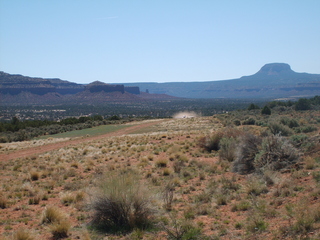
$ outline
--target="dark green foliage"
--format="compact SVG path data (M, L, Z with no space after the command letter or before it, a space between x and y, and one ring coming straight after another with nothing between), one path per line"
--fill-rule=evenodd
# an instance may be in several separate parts
M293 118L289 118L285 117L287 118L282 118L280 121L280 123L289 127L290 128L292 128L299 127L299 123L294 119Z
M308 137L307 135L302 134L300 135L295 135L291 136L291 140L293 144L297 147L300 147L301 146L307 141Z
M120 117L115 115L113 116L108 118L108 120L120 120Z
M237 119L233 121L234 125L236 126L240 126L241 124L240 120Z
M307 126L305 126L295 129L295 132L300 133L307 133L312 132L317 130L317 127L316 127L309 125Z
M244 125L255 125L255 121L256 123L255 119L251 118L245 120L241 123Z
M295 105L295 110L309 110L311 107L311 101L305 98L300 98L302 99L299 99L297 103Z
M251 110L260 109L260 107L258 105L251 103L248 108L248 110Z
M267 106L263 106L265 107L261 110L261 114L266 115L271 115L271 111L269 107Z

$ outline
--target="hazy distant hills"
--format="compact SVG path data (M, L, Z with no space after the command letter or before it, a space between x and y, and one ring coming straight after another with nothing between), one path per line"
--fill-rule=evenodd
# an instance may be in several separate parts
M264 98L268 99L277 98L300 97L308 97L320 95L320 74L297 73L293 71L289 65L284 63L271 63L265 65L256 73L252 75L230 80L199 82L135 83L109 84L97 81L90 84L79 84L54 78L50 79L26 77L27 76L9 74L4 72L0 72L0 105L17 105L60 104L64 103L75 104L100 104L108 102L144 101L153 100L165 100L172 99L176 97L187 98Z
M230 80L211 81L203 82L191 82L157 83L144 83L124 84L128 86L132 85L139 86L141 90L145 91L147 88L150 93L161 93L179 97L194 98L273 98L296 97L304 97L320 95L320 74L297 73L293 71L289 65L285 63L271 63L265 65L256 73L252 75Z
M45 105L74 104L104 104L110 102L134 102L154 100L163 100L174 99L177 97L170 96L163 94L149 94L140 92L139 86L125 86L122 84L107 84L102 82L96 81L86 85L74 83L57 79L48 79L27 77L20 75L12 75L4 72L0 72L0 106L24 105Z

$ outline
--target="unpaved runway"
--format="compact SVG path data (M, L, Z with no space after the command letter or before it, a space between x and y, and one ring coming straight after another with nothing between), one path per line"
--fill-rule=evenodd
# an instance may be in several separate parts
M34 147L28 148L5 154L0 154L0 159L1 161L5 161L18 158L34 156L58 149L68 146L76 145L82 143L88 142L99 139L106 138L106 137L119 136L129 134L144 128L152 126L160 123L165 120L158 120L160 121L142 122L142 123L119 130L101 135L84 138L80 138L63 142L54 143L41 146Z

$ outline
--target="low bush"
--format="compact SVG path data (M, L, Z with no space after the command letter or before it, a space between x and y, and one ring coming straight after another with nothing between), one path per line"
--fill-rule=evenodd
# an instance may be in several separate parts
M294 132L299 133L307 133L317 131L317 127L316 127L309 125L307 126L300 127L294 130L296 131Z
M284 119L283 117L280 121L280 123L289 127L290 128L292 128L299 127L299 123L294 119L285 117Z
M241 174L245 174L253 172L257 172L262 173L267 170L279 170L290 166L298 162L300 155L298 151L286 138L279 136L272 135L264 137L264 138L249 134L247 134L241 138L237 147L235 160L233 163L233 172L237 172Z
M91 206L94 212L93 218L91 223L93 227L99 228L101 230L115 232L124 232L131 231L134 229L145 229L152 226L153 222L154 211L151 205L151 195L139 182L136 176L130 173L121 173L116 176L102 179L101 183L99 186L99 191L93 199Z
M254 163L255 157L259 150L262 141L261 137L256 136L252 134L246 134L240 138L239 143L236 149L234 150L236 151L235 156L235 160L232 168L233 172L237 172L241 174L246 174L251 172L255 170Z
M214 151L220 150L219 149L219 145L220 141L223 137L223 132L217 132L212 135L213 136L208 136L204 137L199 140L199 146L209 152Z
M221 139L219 145L220 145L219 156L222 159L228 160L230 162L234 161L235 157L236 157L234 149L235 149L238 143L237 139L233 138L234 137L228 138L225 137Z
M266 170L279 170L289 166L295 163L299 160L299 154L296 148L286 139L280 136L269 136L264 138L262 142L261 149L257 155L256 154L254 161L254 165L253 163L255 169L261 171Z
M272 134L277 135L286 136L290 136L294 133L293 132L288 126L281 124L273 122L274 123L269 123L268 127Z

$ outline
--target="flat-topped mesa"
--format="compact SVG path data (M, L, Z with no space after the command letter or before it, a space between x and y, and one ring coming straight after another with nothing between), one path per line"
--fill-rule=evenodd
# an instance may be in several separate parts
M139 95L140 93L140 88L136 86L125 86L124 88L125 92L127 92L133 94Z
M124 93L124 85L113 85L104 83L99 81L96 81L91 83L87 85L86 84L85 90L87 90L91 92L91 93L96 92L102 92L100 91L109 92L119 92Z
M289 64L283 63L268 63L270 64L266 64L255 74L272 75L277 75L285 73L293 73L293 72Z

